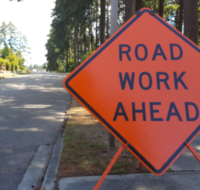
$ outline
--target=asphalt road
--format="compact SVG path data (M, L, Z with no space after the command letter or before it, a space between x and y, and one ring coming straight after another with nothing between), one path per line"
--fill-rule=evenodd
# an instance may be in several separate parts
M66 75L50 73L41 73L39 74L34 74L22 75L10 78L0 79L0 190L15 190L22 179L27 167L37 151L39 146L43 145L53 147L63 123L66 111L69 105L71 98L68 92L62 87L62 82Z

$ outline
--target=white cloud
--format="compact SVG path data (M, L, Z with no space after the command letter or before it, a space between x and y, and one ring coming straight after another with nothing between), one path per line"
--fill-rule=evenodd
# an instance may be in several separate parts
M46 50L45 45L47 41L47 35L49 34L50 30L50 25L52 21L52 16L51 18L52 10L55 5L54 0L23 0L23 2L19 2L15 1L10 2L9 0L0 0L1 11L0 12L0 25L4 22L8 23L10 21L17 27L18 31L22 31L20 32L27 37L28 42L31 49L31 54L27 57L28 64L36 64L41 65L46 62L46 56L45 58ZM31 57L33 59L28 59Z

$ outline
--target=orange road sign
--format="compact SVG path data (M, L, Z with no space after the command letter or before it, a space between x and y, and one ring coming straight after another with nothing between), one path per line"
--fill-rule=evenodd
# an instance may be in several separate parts
M155 175L161 175L167 170L186 148L200 131L199 118L200 98L200 87L199 89L200 76L199 72L200 68L200 48L152 11L144 7L117 31L86 60L75 69L63 82L65 88L103 124L124 146L128 143L127 147L140 161L144 165Z

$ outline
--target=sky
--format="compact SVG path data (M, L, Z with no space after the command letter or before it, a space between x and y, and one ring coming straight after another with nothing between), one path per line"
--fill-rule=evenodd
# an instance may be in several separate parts
M24 56L26 60L25 65L35 64L40 65L47 62L45 55L47 52L45 46L48 39L47 35L49 34L50 30L50 26L52 22L52 16L51 18L52 10L55 5L55 0L23 0L22 2L18 2L14 0L11 2L8 0L0 0L0 27L4 21L7 25L11 21L19 31L26 37L28 42L28 46L31 50L29 55Z

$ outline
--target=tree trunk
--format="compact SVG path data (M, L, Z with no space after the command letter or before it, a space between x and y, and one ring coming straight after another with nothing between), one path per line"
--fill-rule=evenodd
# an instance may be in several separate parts
M125 22L131 18L135 13L136 7L136 0L125 0Z
M98 21L99 17L98 10L98 0L96 2L96 50L98 47Z
M75 27L74 32L74 70L76 67L76 63L77 53L77 49L76 51L77 47L76 49L77 45L77 32Z
M163 18L164 12L164 0L159 0L159 16Z
M106 8L107 6L106 11L106 17L107 15L106 20L106 39L108 39L110 35L109 34L109 10L110 0L107 0L107 4Z
M66 72L68 72L69 64L69 63L68 60L69 62L68 57L68 53L69 49L68 48L66 55Z
M101 0L101 9L100 24L100 38L101 44L103 44L105 40L105 0Z
M84 53L84 47L83 44L84 46L83 39L83 34L81 29L80 43L80 47L81 55L85 54Z
M91 7L90 5L89 12L89 32L88 45L88 50L90 53L91 49L91 30L92 32L91 26L92 22L91 24Z
M85 52L85 47L84 40L85 30L84 28L84 33L82 35L82 49L84 55Z
M142 7L143 9L143 0L136 0L136 12L140 10Z
M185 36L186 36L191 40L198 45L198 0L184 0L184 32Z
M183 0L180 0L180 10L179 15L180 13L179 17L177 30L178 29L182 34L182 30L183 16L183 10L184 4Z
M69 62L71 65L71 39L69 39Z
M80 32L78 28L77 35L77 62L79 65L80 53L79 49L80 43Z

